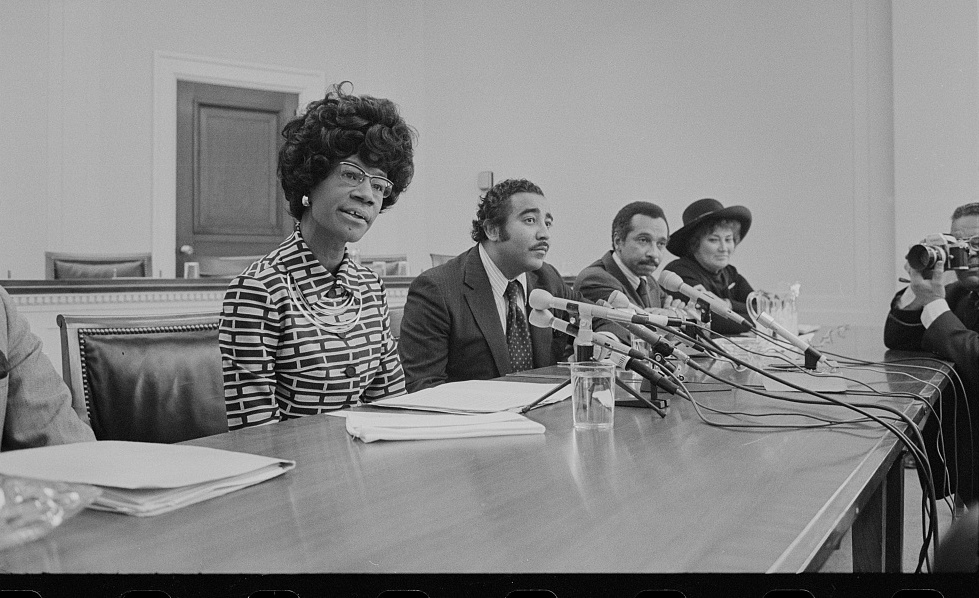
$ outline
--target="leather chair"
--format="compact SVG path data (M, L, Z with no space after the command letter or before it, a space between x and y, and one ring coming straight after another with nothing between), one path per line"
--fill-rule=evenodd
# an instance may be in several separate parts
M359 263L374 270L380 277L389 276L408 276L408 265L407 256L403 254L395 254L393 255L363 255L359 256Z
M98 440L121 440L172 443L228 431L224 399L221 357L218 345L218 314L209 313L150 316L79 316L59 315L57 319L61 331L63 374L73 396L73 407L82 419L89 422Z
M444 254L430 253L432 263L432 267L440 266L455 257L457 255L448 254Z
M152 259L150 253L81 254L77 253L53 252L45 252L45 259L46 279L53 280L103 278L152 277Z
M254 255L250 256L195 256L193 261L197 261L199 265L199 276L202 278L233 278L242 272L254 262L265 256L262 255Z

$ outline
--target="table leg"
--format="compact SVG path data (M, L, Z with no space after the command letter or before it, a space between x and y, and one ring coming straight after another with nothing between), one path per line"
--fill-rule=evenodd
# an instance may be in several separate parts
M901 572L903 557L904 503L904 482L903 459L897 457L892 464L881 485L875 490L862 510L855 519L852 532L853 572Z

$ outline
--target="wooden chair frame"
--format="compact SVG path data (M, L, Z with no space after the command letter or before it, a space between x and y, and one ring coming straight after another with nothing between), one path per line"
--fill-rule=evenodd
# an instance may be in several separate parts
M197 313L150 315L57 315L57 322L60 329L63 377L71 392L73 408L82 420L90 424L87 386L81 366L84 348L79 334L92 333L108 334L124 332L129 333L177 331L193 329L217 328L219 320L218 313Z

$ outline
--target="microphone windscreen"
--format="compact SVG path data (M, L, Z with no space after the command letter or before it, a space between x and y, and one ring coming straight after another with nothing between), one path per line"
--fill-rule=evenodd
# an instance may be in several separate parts
M630 302L627 296L619 290L613 290L609 296L607 301L610 307L620 309L628 309L630 306Z
M536 310L544 310L549 308L554 298L550 293L542 289L533 289L530 293L528 300L531 307Z
M662 287L671 292L679 292L683 281L679 275L671 271L664 270L660 275L659 282Z
M535 308L531 312L529 318L529 323L535 327L544 328L549 328L554 318L552 314L549 311Z

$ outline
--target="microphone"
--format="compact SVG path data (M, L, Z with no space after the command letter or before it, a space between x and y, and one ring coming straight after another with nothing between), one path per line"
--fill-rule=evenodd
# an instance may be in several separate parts
M531 325L542 328L551 328L572 336L577 340L610 350L610 351L626 353L631 357L638 360L647 360L649 356L624 344L601 333L596 333L586 330L580 330L579 327L568 322L555 317L548 309L532 309L529 319Z
M713 312L750 329L754 328L750 323L741 316L732 311L723 300L721 300L712 294L702 292L683 282L682 277L671 271L663 271L660 276L659 281L660 285L671 292L679 292L696 301L702 301L708 304Z
M683 320L645 313L639 314L634 314L623 311L582 302L558 298L543 289L533 289L529 296L529 305L536 310L558 309L584 317L595 317L618 322L629 322L639 324L648 324L662 327L683 325Z
M674 345L658 334L641 325L629 323L622 323L623 326L631 333L645 341L652 347L655 352L665 357L673 356L683 363L685 363L691 358L678 349ZM612 296L613 296L620 291L613 291ZM608 303L600 300L598 304Z
M626 310L630 310L636 313L642 313L645 311L642 307L632 303L629 299L626 294L618 290L613 290L610 294L607 300L608 306L612 308Z
M789 342L797 348L803 351L805 355L805 367L808 369L816 369L816 364L822 362L832 368L838 367L837 364L828 359L809 344L777 322L767 312L761 312L758 316L758 321L771 329L784 339Z
M613 352L610 358L618 367L630 370L638 374L659 388L671 394L676 395L683 396L682 392L677 384L658 372L652 367L641 361L624 354Z
M626 368L637 373L667 392L676 395L681 391L677 385L645 363L649 356L601 333L595 333L579 330L577 326L555 317L547 310L534 309L530 315L529 320L532 325L543 328L550 327L600 347L606 348L612 352L610 357L618 366Z

